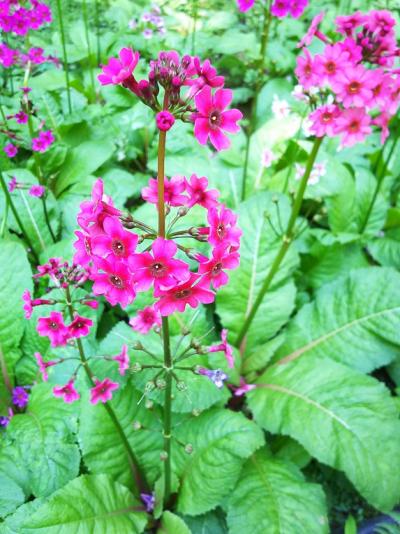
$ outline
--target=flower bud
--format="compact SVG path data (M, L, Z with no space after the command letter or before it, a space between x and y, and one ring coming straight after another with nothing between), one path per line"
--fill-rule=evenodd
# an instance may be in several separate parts
M155 383L152 381L150 381L146 383L145 388L145 393L149 393L155 389Z
M137 373L141 371L142 369L142 365L141 367L140 363L136 362L131 366L131 370L133 373Z
M187 390L187 386L185 382L181 381L178 381L176 385L177 389L180 391L185 391Z
M173 125L175 122L175 118L169 111L165 110L160 112L156 115L156 123L159 130L165 132L169 130Z
M161 390L164 390L166 387L166 381L164 379L160 378L156 380L156 387Z
M162 451L160 454L160 460L162 461L166 461L168 458L168 453L166 451Z
M138 421L134 421L133 423L133 427L135 431L137 431L141 429L142 427L141 423Z
M187 454L192 454L193 450L193 448L192 443L191 445L190 443L186 445L184 449Z

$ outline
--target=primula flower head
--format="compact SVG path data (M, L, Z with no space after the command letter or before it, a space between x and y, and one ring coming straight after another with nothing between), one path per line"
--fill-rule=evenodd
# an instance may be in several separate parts
M141 310L138 311L136 317L130 319L129 323L133 329L143 334L147 334L153 326L161 326L161 318L159 312L155 310L153 306L148 306Z
M75 338L84 337L88 335L90 331L90 327L93 325L93 321L91 319L75 314L74 318L68 327L69 336Z
M219 195L218 191L214 189L210 190L207 190L208 185L208 181L206 177L198 177L194 173L189 180L186 180L186 190L189 195L189 198L187 202L187 206L191 207L197 204L207 209L214 207L218 204L217 199Z
M72 378L68 383L63 386L54 386L53 391L54 396L63 398L64 402L68 403L68 404L76 401L81 397L77 391L74 386L74 381Z
M124 308L134 300L136 293L133 284L132 275L125 264L112 257L106 260L101 258L95 260L95 269L92 273L92 280L94 281L93 292L96 295L104 295L109 302L113 305L119 304Z
M203 274L201 284L206 284L206 287L209 287L211 283L215 289L219 289L222 286L227 284L229 280L228 276L224 271L224 269L236 269L239 265L239 256L238 252L229 252L231 251L224 244L214 247L212 253L212 259L207 258L199 263L199 274Z
M208 212L208 221L210 225L210 234L208 241L214 246L222 245L229 246L239 246L242 232L236 225L237 221L237 216L229 209L222 205L217 208L211 208Z
M98 77L99 82L103 85L107 85L112 84L117 85L126 81L132 74L139 60L139 52L135 52L129 48L123 48L119 53L119 59L113 58L110 59L107 65L103 66L102 72Z
M42 317L38 319L37 330L40 336L44 336L49 337L51 342L51 346L54 347L66 345L67 341L69 338L69 332L67 328L64 323L63 315L59 312L53 310L48 317Z
M138 240L138 236L135 234L124 229L119 220L114 217L106 217L103 222L103 233L94 236L90 243L90 254L101 256L107 256L111 255L115 260L122 259L126 259L135 251ZM86 249L87 244L85 244Z
M119 388L119 384L112 381L108 378L103 379L105 380L100 381L95 378L95 385L90 391L91 396L90 401L92 404L96 404L99 402L105 403L112 399L112 392Z
M51 130L46 130L48 131L40 131L38 137L34 138L32 138L32 150L34 151L43 153L44 152L48 149L55 140L55 138Z
M154 307L160 312L162 316L167 316L177 311L183 312L188 304L192 309L197 307L199 303L208 304L214 301L215 295L213 292L198 284L200 277L199 275L192 273L188 281L181 283L170 289L166 290L159 289L154 292L155 296L159 298Z

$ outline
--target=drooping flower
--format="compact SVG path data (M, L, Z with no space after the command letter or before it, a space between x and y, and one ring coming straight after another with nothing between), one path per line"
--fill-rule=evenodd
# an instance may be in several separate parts
M177 249L177 245L172 241L159 237L153 243L151 247L152 253L146 252L131 255L128 259L128 263L131 270L134 274L134 280L138 289L145 292L153 283L156 289L160 288L164 289L172 287L181 282L188 280L189 276L189 266L184 262L180 260L174 259Z
M95 262L95 268L91 274L91 278L94 282L93 287L93 293L96 295L104 295L109 302L113 305L119 304L124 308L134 300L136 293L134 288L132 276L126 265L111 256L106 260L98 257Z
M111 216L120 216L121 212L113 206L112 201L109 197L104 194L104 187L102 179L97 179L94 184L92 190L91 200L82 202L80 205L80 211L77 217L79 225L88 233L95 235L99 233L104 233L103 224L105 218Z
M135 52L129 48L122 48L119 53L119 59L113 58L109 60L108 64L102 67L102 73L98 75L98 79L101 84L104 85L112 84L117 85L122 83L130 77L131 77L140 57L139 52Z
M18 184L15 176L14 175L8 183L8 190L10 193L14 191L16 188Z
M40 373L41 373L43 380L43 381L47 381L48 377L47 368L56 365L57 362L53 361L51 361L45 362L42 357L42 356L39 352L35 352L35 354L34 355L38 365Z
M256 388L256 384L247 384L243 377L240 377L240 383L239 387L233 386L231 386L235 396L242 396L248 392Z
M63 315L59 312L53 310L48 317L42 317L38 319L37 330L40 336L49 337L52 347L62 346L66 344L69 337L69 332L67 328L64 323Z
M18 386L12 389L12 403L19 408L22 409L27 405L29 399L29 395L28 394L24 387L20 386Z
M58 397L62 397L65 403L72 403L78 400L80 396L74 386L74 381L72 378L68 383L63 386L54 386L53 391L54 396Z
M209 353L218 352L223 352L230 368L234 368L233 348L228 344L227 340L228 330L224 328L221 333L221 338L222 342L220 344L216 344L209 347L208 350Z
M32 185L28 192L29 194L29 195L34 197L41 198L43 195L45 191L45 187L41 185Z
M92 404L96 404L99 402L105 403L112 399L112 392L119 388L119 384L111 381L109 378L105 378L104 380L100 381L97 379L95 379L95 385L90 391L91 396L90 401Z
M164 178L164 201L171 206L184 206L187 202L187 197L182 194L185 190L185 181L184 177L178 176L174 176L169 180ZM158 199L158 190L157 179L150 178L148 187L143 188L141 193L144 200L157 205Z
M159 299L154 306L160 312L162 316L167 316L177 311L183 312L188 304L191 308L195 308L201 303L208 304L214 301L215 295L212 291L203 287L197 283L200 277L198 274L191 273L189 280L174 287L166 290L158 289L154 293Z
M218 208L211 208L208 212L207 218L210 225L210 234L208 240L213 246L223 245L227 246L239 246L242 232L236 225L237 221L237 216L232 211L221 204Z
M93 324L93 322L91 319L75 314L74 318L68 327L69 336L75 338L84 337L89 334L90 328Z
M319 31L319 26L325 15L323 11L314 17L307 32L306 33L296 47L301 48L304 46L309 46L316 35L319 38L324 42L328 42L326 36Z
M128 346L125 344L122 345L121 353L116 356L113 357L113 360L117 361L119 365L119 372L121 375L125 375L126 370L129 369L130 362L128 354Z
M5 145L3 149L6 154L9 158L12 158L16 156L18 152L18 147L11 143L9 143Z
M133 329L143 334L147 334L153 326L161 326L161 318L159 312L155 310L153 306L148 306L141 310L138 311L136 317L130 319L129 323Z
M217 387L220 389L223 387L225 381L228 379L228 375L225 373L220 369L212 370L204 368L200 368L198 371L199 374L205 376L211 380L215 385Z
M239 264L239 252L230 252L225 245L219 245L213 249L211 259L206 258L205 260L200 262L198 272L203 275L201 281L202 284L206 283L206 287L209 287L211 283L215 289L219 289L222 286L228 283L229 279L228 275L224 271L224 269L236 269Z
M214 207L218 204L217 199L219 195L219 191L214 189L210 190L207 190L208 185L208 181L206 177L198 177L193 173L189 180L186 180L186 190L189 195L189 199L186 206L191 207L197 204L207 209Z
M194 129L194 133L196 138L200 144L206 144L209 137L212 144L218 151L229 148L230 141L223 131L231 133L237 133L240 129L236 122L242 118L242 114L239 110L235 109L226 110L232 100L232 91L228 89L218 89L213 96L209 86L205 86L195 97L195 101L197 112L192 115L195 124Z
M104 234L101 234L94 236L90 243L91 254L92 253L98 256L106 257L111 255L115 260L122 259L126 259L135 251L138 241L138 235L129 231L125 230L120 221L114 217L106 217L103 222L103 228Z

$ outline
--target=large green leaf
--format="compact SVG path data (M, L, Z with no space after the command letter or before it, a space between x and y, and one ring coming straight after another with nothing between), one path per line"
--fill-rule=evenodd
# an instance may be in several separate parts
M0 470L7 467L7 458L9 458L9 448L13 448L17 462L26 473L29 482L30 490L35 496L48 496L76 476L79 472L80 456L79 450L75 440L76 418L74 405L69 405L54 397L48 385L44 383L34 387L29 402L26 413L13 416L8 427L3 450L0 450Z
M368 243L368 250L374 260L384 266L388 266L393 267L399 270L400 268L400 228L390 229L381 236L377 237Z
M146 514L139 511L140 506L128 489L105 475L84 475L72 481L60 490L53 494L48 501L38 508L24 523L21 530L21 534L32 534L36 533L51 534L69 534L73 533L92 534L139 534L143 531L146 524Z
M265 448L255 454L247 461L241 473L239 481L228 503L228 514L227 518L230 534L242 534L246 532L257 534L323 534L328 532L328 520L326 514L325 498L321 487L315 484L307 483L300 471L294 464L274 458Z
M186 455L184 464L179 467L178 477L182 480L178 500L178 510L184 514L195 515L201 514L215 508L227 494L231 491L239 476L244 459L251 455L255 450L263 444L263 435L259 428L241 414L225 410L213 409L177 428L176 435L180 442L193 445L193 451L189 457Z
M5 474L0 473L0 517L3 517L12 512L21 504L25 501L25 497L24 493L22 489L13 479L9 477Z
M377 267L373 268L354 270L346 277L326 286L318 292L315 301L304 306L288 326L284 343L278 350L275 358L281 364L301 357L304 358L313 355L320 357L329 357L364 372L369 372L390 362L398 354L400 343L399 321L400 317L400 274L391 269Z
M284 366L275 366L266 371L259 380L259 386L248 394L249 405L258 423L268 431L289 435L301 443L309 453L322 462L343 471L361 494L377 509L390 510L400 499L400 424L398 420L399 410L384 385L345 366L327 358L310 356L292 362Z
M252 197L241 205L239 209L239 225L243 231L240 251L241 255L241 263L239 268L231 273L229 284L219 291L217 297L217 311L221 318L223 326L229 329L231 342L234 342L258 294L264 280L281 244L281 240L277 238L267 221L265 214L268 212L272 219L272 223L279 232L279 226L286 226L289 213L289 206L287 200L283 197L279 199L279 203L272 201L279 198L269 193L262 193ZM247 336L246 346L249 350L267 341L287 322L294 307L295 287L292 281L288 277L297 264L297 256L293 246L291 247L268 293L265 297L252 323ZM277 209L280 213L280 223L278 216Z
M162 516L160 525L157 531L157 534L192 534L188 527L183 520L178 516L168 511L165 511Z

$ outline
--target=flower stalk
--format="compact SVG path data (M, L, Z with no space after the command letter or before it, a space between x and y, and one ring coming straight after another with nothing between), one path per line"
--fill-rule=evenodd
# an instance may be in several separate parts
M312 171L323 137L316 137L307 164L306 168L298 189L292 208L290 217L286 229L285 233L282 239L282 243L260 290L247 316L236 340L236 346L241 346L256 314L263 300L265 295L269 289L274 278L295 236L295 223L300 211L308 180Z
M61 4L61 0L57 0L57 10L59 22L60 32L62 45L63 55L63 59L65 76L67 92L68 110L71 115L72 112L71 92L70 88L69 67L66 45L65 32L63 21L62 9Z

